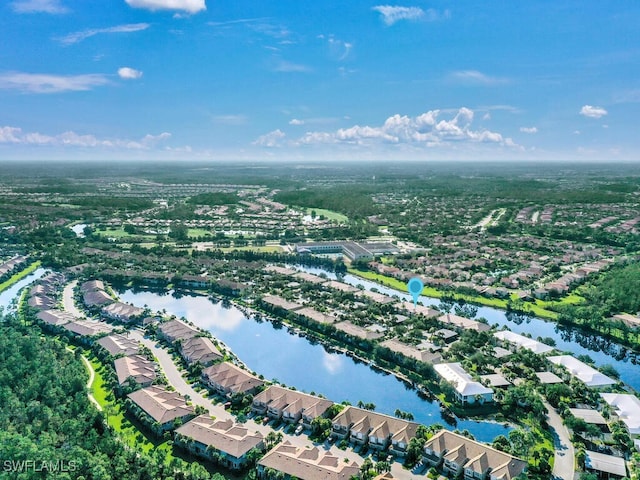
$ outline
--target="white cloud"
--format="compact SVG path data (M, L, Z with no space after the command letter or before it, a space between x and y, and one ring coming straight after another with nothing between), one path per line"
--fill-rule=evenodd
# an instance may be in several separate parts
M401 20L409 20L413 21L421 19L425 16L425 11L418 7L393 6L387 5L378 5L380 6L375 6L371 9L380 13L385 24L392 25Z
M390 26L401 20L416 21L422 20L432 22L450 18L450 11L448 10L441 12L434 9L427 9L426 11L419 7L392 6L388 5L378 5L371 9L380 13L385 24Z
M304 120L293 118L295 119L293 119L289 121L289 125L290 125L298 126L306 124Z
M534 127L520 127L520 132L530 134L534 134L538 132L538 131L537 127L533 126Z
M329 47L329 54L331 58L338 61L342 61L346 60L349 56L353 48L353 43L347 42L337 39L332 36L328 36L327 40ZM325 36L320 36L323 38Z
M420 147L432 147L458 144L462 142L493 144L511 147L518 147L511 138L505 138L499 133L483 129L475 130L471 128L474 117L474 111L465 107L458 109L453 117L443 118L443 113L439 110L432 110L414 117L397 114L387 118L381 126L366 126L357 125L332 132L308 132L293 144L298 145L329 144L375 145L379 144L400 145L411 145Z
M307 73L313 70L309 66L286 61L281 59L274 68L274 71L279 72L288 72Z
M205 0L125 0L128 5L135 8L141 8L153 11L160 10L173 10L186 12L192 14L194 14L206 9Z
M597 107L589 105L585 105L581 108L580 113L582 115L591 118L595 118L597 119L607 115L608 114L607 110L601 107Z
M285 133L278 129L273 131L259 137L252 144L259 146L272 148L281 146L282 140L286 137Z
M476 70L465 70L451 73L451 77L456 80L464 83L485 85L489 86L494 85L499 85L509 83L509 79L501 77L490 76Z
M128 67L122 67L118 69L118 75L123 79L138 79L142 77L144 72Z
M12 144L40 146L76 147L93 148L98 147L137 150L148 150L154 148L158 145L171 137L171 133L165 132L158 135L154 135L148 134L138 140L120 139L101 139L91 134L79 134L73 131L68 131L58 134L52 136L35 132L23 132L21 128L8 126L0 127L0 144Z
M67 13L71 10L61 4L60 0L16 0L10 4L13 10L17 13L39 13L62 14Z
M59 38L57 40L66 45L74 44L99 34L110 33L128 33L135 32L147 29L150 25L147 23L136 23L134 24L126 24L103 28L82 30L83 31L74 32Z
M90 90L95 87L105 85L110 83L106 75L100 74L64 75L37 74L18 72L9 72L0 74L0 89L17 90L26 93L36 93L40 94L55 93L70 91L85 91Z

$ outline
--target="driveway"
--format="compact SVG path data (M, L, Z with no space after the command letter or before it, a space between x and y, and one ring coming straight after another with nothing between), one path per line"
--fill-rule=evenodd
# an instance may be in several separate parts
M77 308L74 300L73 291L78 281L74 280L65 286L63 293L63 304L64 310L79 318L83 318L85 317L84 313Z
M563 423L561 417L546 400L544 404L547 410L548 422L554 438L555 454L554 467L552 473L554 479L565 480L572 480L575 475L575 453L568 429Z

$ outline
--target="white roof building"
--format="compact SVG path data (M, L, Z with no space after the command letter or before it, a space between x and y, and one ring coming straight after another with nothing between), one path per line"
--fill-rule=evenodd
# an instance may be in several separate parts
M475 381L462 367L460 363L443 363L434 365L435 371L445 380L453 385L457 397L463 404L467 403L472 404L477 402L482 403L493 400L493 390L484 386L479 382Z
M569 372L573 376L577 378L590 387L599 387L612 385L618 382L577 359L569 355L561 355L558 356L547 357L553 364L564 366Z
M619 418L627 427L631 435L640 435L640 399L633 395L629 394L601 393L601 397L612 407L615 408L616 413Z
M495 337L501 340L506 341L515 345L519 348L525 348L537 354L543 354L553 351L552 347L527 337L507 330L495 332L494 335Z

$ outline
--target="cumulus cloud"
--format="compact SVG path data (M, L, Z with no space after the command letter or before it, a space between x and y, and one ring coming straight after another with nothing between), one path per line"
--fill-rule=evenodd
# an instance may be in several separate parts
M606 109L599 107L589 105L585 105L580 109L580 114L589 118L593 118L597 119L607 115L608 113Z
M123 79L138 79L142 77L144 72L128 67L122 67L118 69L118 75Z
M259 137L253 143L254 145L271 148L278 147L282 145L282 140L286 137L285 133L278 129L273 131Z
M464 83L489 86L494 85L499 85L509 83L509 79L501 77L490 76L476 70L464 70L451 73L451 77L455 80Z
M33 13L38 13L61 14L68 13L70 10L61 3L60 0L18 0L11 2L10 7L17 13L24 13L28 14Z
M0 144L38 145L43 146L82 147L90 148L99 147L139 150L146 150L154 148L160 143L170 138L171 134L167 132L156 135L147 134L139 140L117 139L102 139L90 134L80 134L73 131L68 131L54 135L49 135L36 132L23 132L21 128L9 126L0 127Z
M17 90L26 93L44 94L71 91L86 91L110 83L106 75L100 74L64 75L37 74L18 72L8 72L0 74L0 89Z
M128 5L135 8L141 8L153 11L162 10L171 10L185 12L190 14L194 14L206 9L205 0L125 0Z
M533 126L534 127L520 127L519 131L525 133L530 134L534 134L538 132L538 131L537 127Z
M290 120L289 123L291 125L298 126L306 124L304 120L293 118L295 119Z
M130 33L145 30L151 26L147 23L137 23L133 24L126 24L103 28L93 29L88 29L71 33L57 39L57 40L66 45L74 44L99 34L118 33Z
M390 26L401 20L414 21L422 20L431 22L450 18L450 13L448 9L441 13L434 9L427 9L426 11L419 7L394 6L386 5L378 5L371 9L381 14L382 19L385 24Z
M474 111L465 107L458 109L454 116L445 117L441 110L432 110L414 117L397 114L387 118L381 126L356 125L348 128L343 128L333 132L308 132L294 143L298 145L333 144L374 145L378 144L401 145L408 145L428 147L451 145L463 142L500 144L504 146L517 147L511 138L505 138L499 133L483 129L475 130L471 127L474 119Z

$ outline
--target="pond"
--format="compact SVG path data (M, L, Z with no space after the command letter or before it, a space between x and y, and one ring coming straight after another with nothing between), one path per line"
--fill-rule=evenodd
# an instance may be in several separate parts
M227 307L202 296L180 296L176 298L171 294L161 294L145 291L119 291L121 300L140 306L146 305L156 311L164 311L179 317L183 316L221 340L250 368L270 379L275 379L299 390L321 394L334 401L340 402L346 400L355 405L361 400L366 403L375 403L377 412L393 415L396 409L412 413L416 421L427 425L441 423L449 428L468 429L478 440L490 442L498 435L507 434L510 428L497 423L466 420L458 420L456 427L447 426L442 417L438 403L421 398L416 391L408 387L394 376L382 373L342 353L332 353L318 343L290 332L286 327L278 327L270 322L249 318L241 311L233 306Z

